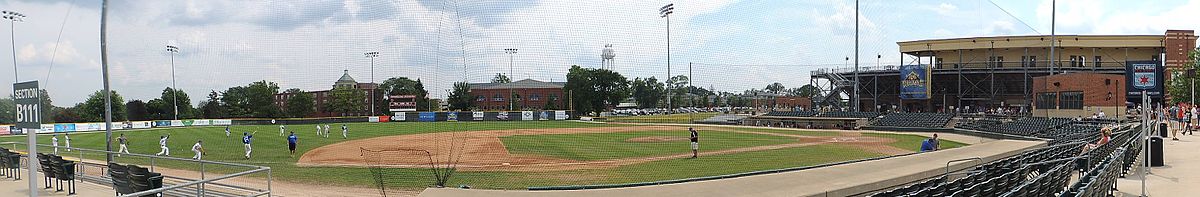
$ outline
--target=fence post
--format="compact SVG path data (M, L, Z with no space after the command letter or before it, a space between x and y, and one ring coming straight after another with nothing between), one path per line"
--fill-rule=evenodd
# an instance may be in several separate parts
M268 176L267 183L268 188L267 189L267 196L271 196L272 188L272 169L268 167L267 172Z
M198 164L199 162L200 170L200 180L204 180L205 178L205 173L204 162L201 160L197 160ZM197 185L197 192L198 196L204 196L203 194L203 190L204 184L202 181L201 183Z

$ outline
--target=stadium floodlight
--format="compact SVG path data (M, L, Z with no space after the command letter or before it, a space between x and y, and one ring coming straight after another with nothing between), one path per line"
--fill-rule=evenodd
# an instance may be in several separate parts
M17 61L15 45L15 22L24 22L24 19L26 16L18 12L4 10L6 11L1 11L3 18L10 21L10 42L12 46L13 52L12 50L13 59L14 79L14 83L18 82L17 65Z
M674 76L671 76L670 46L670 24L669 15L673 13L673 3L664 6L659 9L661 17L666 19L667 29L667 50L666 48L667 54L667 79L669 80ZM667 96L667 108L673 108L671 100L671 96ZM667 92L671 92L670 86L668 86Z
M174 120L179 120L178 104L177 100L178 100L177 94L178 90L176 85L175 72L174 55L180 52L179 47L172 45L166 45L166 50L172 55L170 55L172 86L172 91L174 116Z
M370 58L371 61L370 66L370 82L372 85L371 91L371 95L369 96L370 100L370 111L372 116L376 115L376 108L375 104L376 102L374 98L376 93L376 89L378 89L378 85L374 82L374 59L379 56L379 52L375 51L364 53L365 57Z
M510 90L508 97L509 106L509 111L510 111L514 110L514 106L513 95L514 93L512 81L513 71L513 58L516 53L517 53L518 49L514 48L506 48L508 49L504 49L505 53L510 55L510 72L508 73L508 77L509 81L507 85L509 86L509 92Z

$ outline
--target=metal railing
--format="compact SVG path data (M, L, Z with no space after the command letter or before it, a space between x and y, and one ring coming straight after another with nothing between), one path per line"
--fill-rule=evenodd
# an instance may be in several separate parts
M76 156L78 163L75 176L80 180L86 180L111 186L110 178L106 169L108 164L97 161L88 160L84 155L100 155L97 157L103 157L107 154L138 157L145 158L149 163L149 171L154 173L159 165L159 160L192 163L198 167L199 179L163 174L164 180L168 179L182 181L182 183L166 186L160 188L121 195L125 196L139 196L158 193L170 192L177 189L188 187L195 187L195 196L267 196L271 195L272 175L271 167L204 160L199 160L132 153L123 153L110 151L71 147L37 144L37 146L52 149L57 148L71 151L58 152L57 156L67 156L63 159L73 159L69 156ZM237 177L249 175L262 172L266 172L266 188L258 188L215 182ZM249 168L249 170L240 171L208 179L207 174L214 173L206 169L205 164L228 167ZM28 147L27 143L19 142L0 142L0 146L10 145L12 150L22 150L20 146ZM86 170L88 166L100 168L100 173L88 174ZM63 152L74 152L75 155L64 155ZM214 190L218 193L209 194L210 190ZM30 159L31 156L26 155L24 159ZM52 151L47 151L47 155L53 154ZM215 188L207 189L208 185ZM185 195L191 192L178 194Z

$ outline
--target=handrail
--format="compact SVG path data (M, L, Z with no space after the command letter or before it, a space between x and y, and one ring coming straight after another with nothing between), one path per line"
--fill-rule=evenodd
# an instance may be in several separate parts
M248 192L254 192L252 196L260 196L264 194L269 195L271 192L271 167L215 161L190 159L131 153L125 153L84 148L79 148L71 147L70 150L77 150L80 154L79 161L84 164L83 152L87 151L111 154L118 154L145 157L151 159L152 164L155 159L163 159L190 162L195 162L201 166L200 179L191 179L179 177L168 176L164 176L186 181L185 183L173 185L172 186L123 195L121 196L139 196L154 193L158 193L172 189L196 185L198 195L203 195L203 185L210 184L234 189L245 190ZM213 182L238 176L260 172L264 171L268 172L267 189L260 189L237 186L218 183L211 183ZM203 165L205 164L212 164L241 167L249 168L253 169L206 180ZM0 146L12 144L15 150L17 145L24 145L29 146L25 143L19 142L0 142ZM67 147L39 144L35 144L35 146L42 147L52 147L65 148ZM154 168L153 163L150 168Z
M983 164L983 162L982 158L978 157L971 157L973 158L969 158L959 159L947 161L945 169L945 174L944 172L943 176L949 174L950 172L950 164L954 162L965 161L971 160L975 160L978 162L977 166Z

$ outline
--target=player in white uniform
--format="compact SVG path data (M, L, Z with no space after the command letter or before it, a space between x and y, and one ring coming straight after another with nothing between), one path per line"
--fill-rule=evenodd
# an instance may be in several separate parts
M71 140L69 136L69 133L64 133L65 144L65 148L67 152L70 152L71 150Z
M280 128L279 136L284 136L285 131L286 129L284 125L280 125L279 129Z
M167 140L168 142L169 135L165 135L167 136L160 136L160 152L156 154L156 156L160 155L164 155L169 156L169 149L167 145Z
M198 140L196 144L194 144L191 150L193 151L195 155L192 159L197 160L201 160L203 153L204 155L204 150L202 146L202 140Z
M346 139L348 136L348 128L344 123L342 126L342 134L344 139Z
M227 125L225 128L225 134L228 138L230 135L230 126Z
M324 127L324 131L323 136L327 139L330 132L330 125L328 124L327 123Z
M120 153L131 153L128 151L127 144L127 139L124 135L123 132L118 139L120 148L119 149L118 153L116 156L120 157Z
M59 145L58 141L57 134L53 134L51 139L52 143L53 149L54 154L58 154L58 145Z

